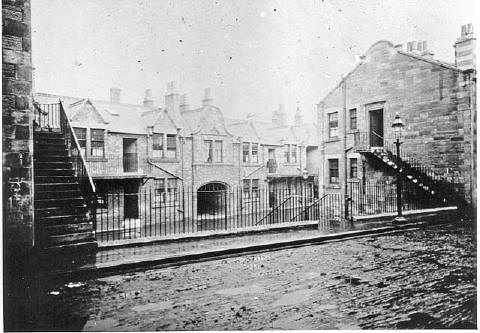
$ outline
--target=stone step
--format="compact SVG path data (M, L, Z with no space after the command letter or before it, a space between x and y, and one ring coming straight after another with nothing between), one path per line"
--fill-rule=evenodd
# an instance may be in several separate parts
M35 152L34 153L34 165L35 163L48 162L70 162L71 164L71 159L65 151L65 154L58 155L60 154L39 154Z
M48 216L42 216L44 217L37 216L35 217L43 227L57 225L71 224L84 223L88 223L89 219L87 216L86 211L85 213L75 214L69 214L67 213L62 215Z
M55 192L64 191L79 191L79 186L78 182L74 181L76 182L66 183L59 183L49 182L40 184L35 182L34 187L35 191L35 195L40 192L52 192L57 191Z
M53 138L57 139L59 138L63 139L64 137L63 133L58 131L53 132L49 131L35 131L34 134L34 139L46 139Z
M60 191L54 191L56 190L49 191L47 189L43 191L35 191L35 199L40 199L38 200L47 199L66 198L70 198L81 197L81 193L79 189Z
M82 222L78 223L60 224L42 226L42 228L48 235L52 235L71 234L79 232L85 232L92 231L93 225L91 222Z
M53 139L50 138L46 139L36 139L34 140L35 148L42 147L59 147L66 148L66 145L63 139Z
M52 154L50 155L56 154L60 155L67 154L67 150L65 146L55 145L44 145L37 144L34 148L34 153L43 154Z
M94 239L94 235L92 231L91 230L89 231L83 232L79 232L67 234L53 235L49 235L46 239L47 244L51 246L55 245L59 245L72 243L76 243L93 241Z
M34 165L35 169L72 169L72 163L69 161L35 161Z
M74 170L72 169L55 169L39 168L35 168L34 173L35 176L74 176Z
M93 241L85 242L66 244L51 246L46 247L42 252L52 255L58 254L62 256L72 252L79 253L84 253L95 252L98 248L98 244Z
M74 205L50 207L42 207L34 209L36 215L35 216L39 218L49 217L47 216L54 217L61 216L69 214L75 215L86 214L87 212L87 208L85 204L78 204Z
M36 176L35 174L34 179L37 184L56 183L76 183L77 181L75 177L71 176L55 176L51 175L47 176Z
M79 206L85 203L83 197L71 197L69 198L64 198L42 199L35 199L35 208L39 208L37 209L43 208L56 207L75 206Z

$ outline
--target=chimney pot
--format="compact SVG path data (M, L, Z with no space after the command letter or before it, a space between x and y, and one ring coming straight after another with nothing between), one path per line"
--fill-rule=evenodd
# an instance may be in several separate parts
M399 50L403 50L403 44L398 44L394 46L395 48L395 49Z
M154 104L154 102L152 96L151 89L146 89L145 92L145 97L143 101L143 103L144 107L153 108Z
M180 96L180 105L179 103L180 112L184 112L188 110L188 107L187 94L183 94L181 95Z
M110 89L110 99L111 103L120 103L120 98L121 90L120 88L112 87Z
M207 106L212 104L213 99L211 97L211 92L210 88L205 88L204 94L204 98L202 102L203 106Z
M167 94L174 94L176 90L176 83L175 81L171 81L167 83Z

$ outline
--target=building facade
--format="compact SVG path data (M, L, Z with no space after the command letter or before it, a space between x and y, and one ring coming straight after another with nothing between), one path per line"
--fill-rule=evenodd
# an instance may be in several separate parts
M288 126L284 120L278 121L278 112L284 119L286 115L283 106L275 112L273 122L260 121L253 119L226 119L220 109L214 105L208 88L200 108L189 108L185 95L180 95L176 92L174 83L169 83L165 97L165 108L155 107L147 89L143 105L128 105L120 102L120 89L111 88L111 100L107 102L38 93L35 101L44 105L62 99L100 197L100 202L109 207L116 207L117 219L136 218L147 207L169 207L165 204L179 202L180 189L192 194L188 215L219 214L225 210L225 202L233 198L222 198L224 191L231 197L241 195L243 207L230 207L230 211L244 208L253 205L273 208L280 200L271 196L260 195L260 191L274 193L280 191L295 195L303 189L307 189L309 197L314 198L317 192L318 182L316 161L318 152L316 141L316 125L302 123L301 110L297 110L296 124ZM141 198L144 190L153 193L151 197ZM116 197L102 194L119 194L118 203Z
M455 44L456 65L434 60L433 55L427 48L426 42L409 42L405 52L400 44L396 46L387 41L380 41L371 46L358 64L318 105L318 115L320 146L320 193L348 192L349 183L375 181L394 181L395 171L368 156L377 148L393 147L395 140L392 124L397 113L405 124L401 147L403 153L414 158L425 169L451 182L469 203L476 203L476 78L473 30L470 25L462 28L462 35Z

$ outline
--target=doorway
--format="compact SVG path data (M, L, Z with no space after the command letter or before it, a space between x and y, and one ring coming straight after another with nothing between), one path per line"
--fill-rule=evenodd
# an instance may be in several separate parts
M137 219L139 216L138 194L139 188L139 184L135 182L129 182L124 184L124 219L131 218Z
M369 111L370 137L370 147L383 147L384 142L383 141L384 132L383 117L383 109L378 109Z
M137 139L127 138L123 138L123 171L126 172L137 172L138 168L137 147Z

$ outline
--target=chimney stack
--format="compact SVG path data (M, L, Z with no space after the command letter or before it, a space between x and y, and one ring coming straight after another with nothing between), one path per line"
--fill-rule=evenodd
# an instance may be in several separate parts
M145 92L145 97L143 101L143 103L144 107L151 108L155 107L154 106L154 103L151 92L151 89L146 89Z
M165 109L174 117L178 116L180 111L179 95L176 91L176 85L174 81L172 81L167 83L167 93L165 96Z
M206 88L204 92L204 99L202 100L202 104L204 107L207 106L211 105L213 100L211 97L211 93L210 88Z
M296 113L294 117L294 122L295 126L302 126L303 124L303 114L300 109L300 107L297 107Z
M121 90L120 88L112 87L110 89L110 99L111 103L120 103L120 98Z
M181 97L180 98L179 109L181 113L189 110L189 105L187 99L187 94L183 94L179 96Z
M284 126L286 123L286 117L285 108L284 104L280 104L279 106L278 115L278 120L279 126Z
M468 25L462 25L461 30L461 36L457 40L454 45L455 53L455 64L460 70L476 69L476 56L475 52L476 44L476 39L473 32L473 26L470 22Z

